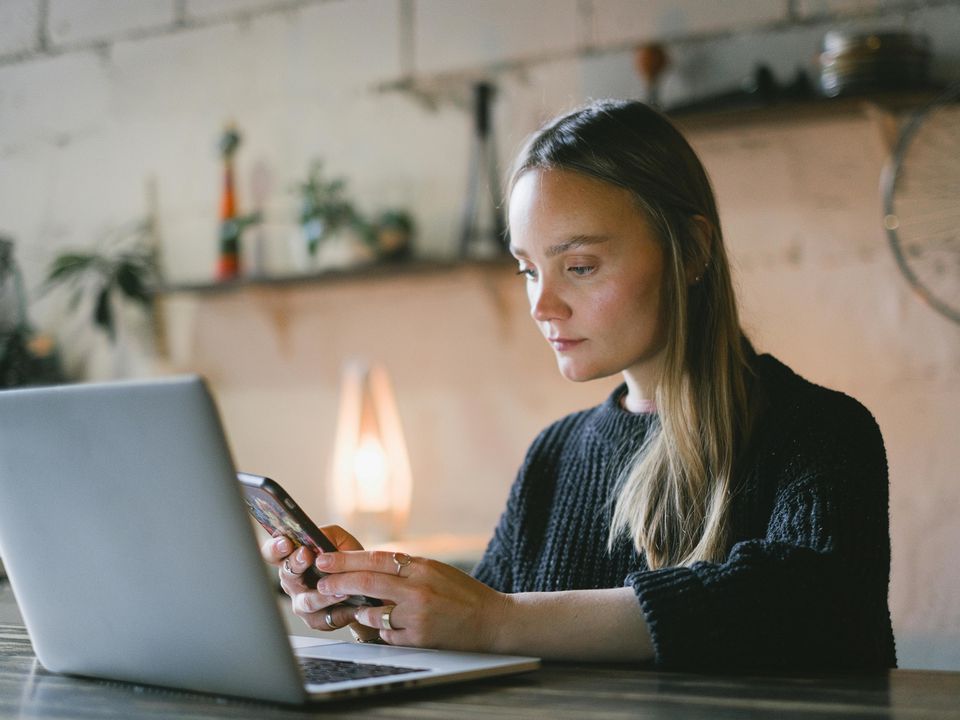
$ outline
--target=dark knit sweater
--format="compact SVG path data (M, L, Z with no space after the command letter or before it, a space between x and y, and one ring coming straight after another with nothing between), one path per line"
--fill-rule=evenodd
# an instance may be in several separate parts
M652 570L626 537L609 553L606 548L616 481L624 462L658 423L655 414L630 414L619 405L626 388L622 384L601 406L569 415L544 430L530 447L492 540L474 574L481 581L503 592L633 587L652 636L656 665L670 669L858 671L895 667L896 660L888 606L889 544L887 463L880 431L870 413L853 398L809 383L769 355L755 357L754 392L762 398L762 409L745 452L738 461L730 513L730 550L724 562Z

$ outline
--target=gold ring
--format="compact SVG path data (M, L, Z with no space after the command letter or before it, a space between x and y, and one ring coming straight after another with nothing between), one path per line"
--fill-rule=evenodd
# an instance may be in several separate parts
M406 567L412 563L412 557L406 553L398 552L393 552L392 559L396 566L396 575L400 577L402 568Z
M333 621L332 615L332 611L327 611L324 617L325 622L327 625L329 630L337 630L340 626L335 625Z
M388 631L395 630L391 624L391 614L396 606L389 606L382 612L381 617L381 628Z

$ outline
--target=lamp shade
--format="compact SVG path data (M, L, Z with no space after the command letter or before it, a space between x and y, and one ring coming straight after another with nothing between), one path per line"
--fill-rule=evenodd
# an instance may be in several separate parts
M412 480L408 455L393 390L386 370L380 365L369 366L362 361L352 361L344 366L335 441L329 485L332 506L343 525L365 545L399 538L403 533L409 514L412 491Z

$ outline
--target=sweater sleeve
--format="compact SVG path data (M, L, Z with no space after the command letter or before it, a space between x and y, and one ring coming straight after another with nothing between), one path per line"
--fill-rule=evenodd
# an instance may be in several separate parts
M532 468L536 466L543 440L549 430L540 434L531 445L511 487L506 506L499 520L482 558L472 572L473 576L485 584L501 592L513 592L516 583L515 570L518 555L520 551L520 531L525 525L530 491Z
M501 516L482 558L472 571L472 575L481 582L501 592L511 592L513 585L513 554L519 521L519 489L522 478L522 470L511 489L507 504Z
M807 437L790 437L785 444L768 450L768 456L778 458L759 469L776 467L783 475L764 536L735 543L725 561L628 574L625 584L634 589L652 635L656 663L661 667L690 669L875 670L896 665L887 600L889 569L888 487L886 458L879 429L869 412L853 400L846 398L832 418L814 423Z
M537 548L547 532L548 512L555 487L554 471L564 442L582 415L575 414L554 423L539 434L529 448L510 491L506 507L482 558L472 573L475 578L501 592L517 592L529 578L523 577L531 569L531 539Z

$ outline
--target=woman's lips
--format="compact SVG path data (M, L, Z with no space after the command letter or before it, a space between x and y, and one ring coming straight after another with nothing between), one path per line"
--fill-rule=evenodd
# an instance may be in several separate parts
M547 338L554 350L560 352L564 352L572 349L582 343L585 339L574 339L557 337L555 338Z

